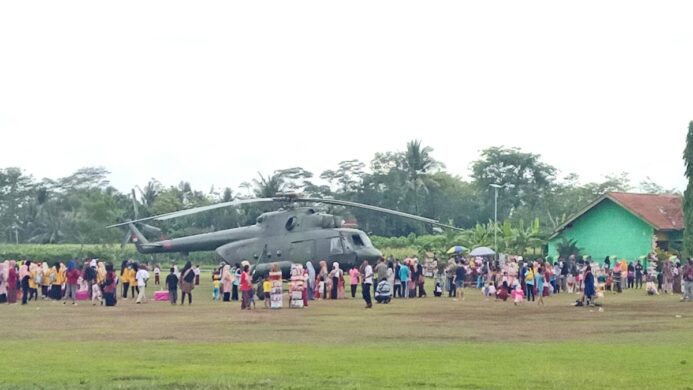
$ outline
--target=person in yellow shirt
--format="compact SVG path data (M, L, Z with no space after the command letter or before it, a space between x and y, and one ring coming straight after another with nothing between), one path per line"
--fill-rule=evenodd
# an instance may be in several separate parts
M221 284L221 278L218 272L214 272L212 277L213 283L213 301L218 301L220 298L220 294L219 292Z
M29 282L28 280L29 288L29 293L28 302L33 298L36 302L38 298L38 287L37 278L40 283L41 277L39 273L39 268L36 263L32 263L29 267Z
M137 263L133 263L133 264L129 266L127 272L128 278L130 285L131 291L131 295L134 299L139 293L139 289L137 285L136 274L136 270L138 266Z
M51 284L50 277L51 270L46 262L43 262L41 266L41 287L42 299L49 299L49 292Z
M268 276L264 279L262 286L263 286L264 302L265 309L266 308L270 308L270 299L271 283Z
M60 300L62 297L62 285L64 280L63 275L61 268L61 263L55 263L54 267L51 268L49 275L49 279L51 284L50 295L51 299L56 300Z

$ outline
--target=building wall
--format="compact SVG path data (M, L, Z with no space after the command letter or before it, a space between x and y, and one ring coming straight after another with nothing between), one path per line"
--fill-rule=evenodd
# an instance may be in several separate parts
M642 255L646 255L651 251L653 240L653 229L647 224L609 199L605 199L574 221L571 228L567 228L549 242L549 256L556 260L558 256L556 246L564 237L576 240L582 255L589 255L598 262L602 262L606 256L616 255L620 258L634 259Z

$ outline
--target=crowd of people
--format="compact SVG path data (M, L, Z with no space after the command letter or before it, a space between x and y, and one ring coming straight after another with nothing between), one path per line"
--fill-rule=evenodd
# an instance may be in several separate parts
M683 263L675 257L660 261L653 254L630 262L611 255L600 264L591 259L573 256L552 261L541 258L526 260L519 256L509 256L502 262L486 257L466 257L457 254L441 265L435 258L432 265L434 297L442 297L447 289L447 296L453 300L463 300L465 288L475 288L488 298L503 301L511 300L516 304L526 301L543 305L545 297L563 292L579 294L576 306L594 305L609 292L617 295L627 289L643 289L647 295L682 294L682 300L693 301L693 258ZM66 264L59 262L50 266L45 262L25 261L21 263L11 260L0 262L0 303L16 304L19 298L23 305L38 299L77 303L78 299L90 300L93 305L115 306L119 299L132 299L138 304L146 302L150 273L154 273L154 285L165 291L171 304L177 304L180 289L181 304L192 304L192 290L200 284L200 268L187 262L181 271L172 263L162 287L160 264L137 263L132 260L122 262L119 271L110 263L91 258L80 264L73 260ZM367 308L371 308L374 295L377 302L389 302L391 298L409 299L427 297L424 267L416 257L402 259L382 258L373 265L367 261L346 271L336 261L329 267L327 261L320 261L317 272L311 262L291 268L292 281L300 280L305 289L304 307L310 300L355 298L359 285ZM253 286L250 262L245 261L233 265L223 262L212 271L212 300L228 302L241 300L241 309L252 309L256 295L269 308L270 275L262 278ZM272 270L275 275L282 273L274 263Z
M118 272L111 263L95 259L86 259L80 264L74 260L67 262L57 262L50 266L45 262L26 261L19 263L13 259L0 263L0 303L16 304L19 298L24 306L32 301L45 300L61 301L65 304L77 305L78 300L90 301L94 305L116 306L118 299L132 299L139 304L147 301L146 288L150 278L150 270L155 274L154 285L160 285L160 266L137 262L133 260L123 261ZM199 284L199 266L194 268L189 261L180 273L174 264L166 281L169 291L174 287L171 281L175 280L175 291L180 287L183 301L188 294L188 303L192 302L192 290L195 283Z

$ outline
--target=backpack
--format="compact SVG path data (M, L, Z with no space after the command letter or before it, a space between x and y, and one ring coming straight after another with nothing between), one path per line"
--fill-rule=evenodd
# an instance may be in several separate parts
M191 268L185 273L185 274L183 277L184 281L190 283L194 281L195 275Z

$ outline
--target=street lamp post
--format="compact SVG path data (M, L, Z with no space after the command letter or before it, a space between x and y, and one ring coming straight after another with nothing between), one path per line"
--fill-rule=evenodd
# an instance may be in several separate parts
M495 184L490 184L490 186L494 188L494 250L496 253L495 258L497 259L498 254L497 237L497 207L498 193L498 189L503 187L503 185L493 183Z

